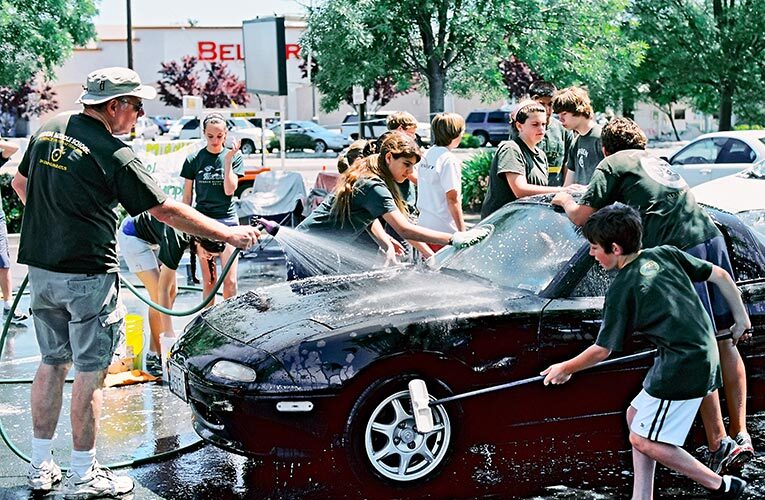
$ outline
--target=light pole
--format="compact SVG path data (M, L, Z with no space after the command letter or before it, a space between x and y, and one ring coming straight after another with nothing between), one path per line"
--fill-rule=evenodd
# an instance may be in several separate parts
M131 4L131 0L126 0L127 14L127 64L128 68L133 69L133 58L132 35L132 25Z

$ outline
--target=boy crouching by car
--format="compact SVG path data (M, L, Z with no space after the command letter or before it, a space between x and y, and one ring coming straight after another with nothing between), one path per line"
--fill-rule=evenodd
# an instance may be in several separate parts
M672 246L662 246L641 250L642 225L639 214L631 207L617 203L602 209L592 215L583 227L583 233L590 243L590 253L605 270L619 270L606 294L602 325L595 344L572 359L552 365L542 372L545 385L565 383L577 372L604 360L615 350L621 350L626 336L638 331L657 346L658 354L643 383L643 389L634 399L627 410L634 469L633 499L650 499L653 495L654 470L656 461L686 476L710 490L712 496L720 498L736 498L745 490L746 482L736 477L718 475L681 448L698 411L702 398L722 386L718 352L712 325L691 282L710 281L718 286L732 310L735 323L730 328L733 343L749 337L750 321L736 286L729 274L719 267L685 253Z

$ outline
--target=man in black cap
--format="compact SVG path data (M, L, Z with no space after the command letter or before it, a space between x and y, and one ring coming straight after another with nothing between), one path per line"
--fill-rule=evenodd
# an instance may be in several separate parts
M67 372L73 363L76 371L71 400L71 413L73 445L70 468L64 487L64 498L89 498L120 495L133 490L133 480L101 468L95 458L95 444L102 403L101 388L124 322L125 310L119 299L118 261L116 251L117 216L114 209L118 202L134 217L145 210L161 221L187 233L227 242L237 247L247 248L257 240L258 232L249 226L229 227L202 215L189 206L169 199L150 176L132 150L113 135L127 133L143 113L143 99L154 99L156 89L142 84L138 74L127 68L114 67L97 70L88 75L85 90L77 100L85 106L81 114L61 114L43 125L32 139L13 180L13 187L25 204L19 251L19 262L28 265L34 323L42 357L31 390L31 406L34 435L28 481L32 490L49 491L61 478L61 471L51 457L51 444L62 405L62 392Z

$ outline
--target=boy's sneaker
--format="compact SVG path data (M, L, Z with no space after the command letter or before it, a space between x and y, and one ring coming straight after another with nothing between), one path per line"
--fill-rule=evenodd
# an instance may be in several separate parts
M740 453L742 449L733 439L727 436L721 440L719 448L714 453L707 450L704 462L711 470L718 474L722 472L727 471L730 465Z
M43 461L39 468L29 463L27 474L28 484L33 491L47 492L52 490L53 485L61 481L62 475L60 467L52 460Z
M748 462L754 457L754 451L751 438L747 432L741 432L735 437L735 441L739 447L739 451L732 459L727 468L729 470L739 471Z
M161 378L163 373L161 359L159 356L150 352L146 354L145 363L145 371L151 375L157 377Z
M78 500L96 498L117 498L130 492L134 489L134 484L132 478L125 476L117 476L109 470L102 467L96 462L87 472L83 477L73 471L68 472L64 486L64 498Z
M747 486L747 482L737 477L725 475L727 476L723 476L723 486L725 486L724 491L710 491L710 498L727 499L736 499L744 492Z

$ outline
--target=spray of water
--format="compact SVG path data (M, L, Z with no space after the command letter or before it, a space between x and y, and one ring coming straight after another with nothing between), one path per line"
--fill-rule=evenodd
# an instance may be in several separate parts
M372 246L337 238L325 233L310 233L281 226L275 238L282 247L292 265L302 269L299 274L309 276L360 273L366 272L386 265L384 255Z

